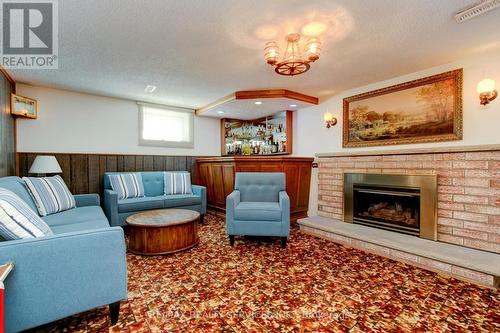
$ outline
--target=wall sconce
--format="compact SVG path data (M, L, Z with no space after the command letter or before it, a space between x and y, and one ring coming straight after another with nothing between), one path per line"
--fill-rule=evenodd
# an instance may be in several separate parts
M480 100L480 104L484 106L488 104L495 99L498 95L497 89L496 91L495 88L495 81L487 78L488 79L484 79L477 84L477 91L480 95L479 96Z
M326 124L326 128L331 128L331 127L336 125L337 123L337 118L329 112L326 112L324 115L324 120Z

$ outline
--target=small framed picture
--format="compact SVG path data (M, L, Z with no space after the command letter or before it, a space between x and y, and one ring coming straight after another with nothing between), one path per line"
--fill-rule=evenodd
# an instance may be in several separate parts
M13 115L36 119L38 110L37 100L22 96L11 93L11 114Z

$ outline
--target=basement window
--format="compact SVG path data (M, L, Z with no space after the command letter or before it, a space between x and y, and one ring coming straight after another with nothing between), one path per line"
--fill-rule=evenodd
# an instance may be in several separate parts
M194 136L193 132L194 118L194 110L168 106L164 106L152 104L138 103L139 107L139 145L144 146L154 146L180 148L194 148Z

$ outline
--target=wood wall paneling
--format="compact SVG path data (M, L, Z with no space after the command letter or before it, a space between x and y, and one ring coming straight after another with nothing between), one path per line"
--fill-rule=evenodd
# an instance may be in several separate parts
M144 156L144 163L143 161L144 166L144 170L147 171L153 171L154 160L153 156Z
M1 72L4 74L0 74L0 105L1 109L0 120L0 177L15 175L16 166L15 145L15 120L11 113L10 103L11 99L11 95L15 90L15 85L7 72Z
M89 155L88 158L88 192L91 193L100 193L101 191L101 182L100 177L101 179L100 168L100 156L98 155Z
M286 182L287 192L289 196L290 200L291 212L299 206L298 199L298 193L300 177L299 171L299 167L297 164L293 164L285 163L283 166L283 171L286 175Z
M71 182L70 191L74 194L82 194L89 193L89 176L88 155L76 154L71 156L70 160L71 162L70 166Z
M63 172L61 176L73 194L98 193L102 196L103 190L103 176L105 172L122 171L126 172L141 171L187 171L191 172L193 184L197 184L196 179L196 169L195 165L196 157L186 156L115 155L107 154L77 154L55 153L17 153L18 165L18 177L28 176L28 171L37 155L54 155L58 161Z
M224 190L223 165L218 163L219 164L213 164L212 167L212 186L214 186L214 201L216 205L225 206L225 200L226 196Z

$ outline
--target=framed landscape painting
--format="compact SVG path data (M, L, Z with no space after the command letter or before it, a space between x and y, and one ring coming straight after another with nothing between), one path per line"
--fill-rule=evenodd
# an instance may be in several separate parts
M444 73L345 98L343 102L343 147L361 147L458 140L462 140L462 68Z

